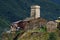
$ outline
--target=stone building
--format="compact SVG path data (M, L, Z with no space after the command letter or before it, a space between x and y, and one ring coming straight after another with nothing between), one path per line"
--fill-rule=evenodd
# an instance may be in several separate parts
M12 23L13 24L15 25L11 25L12 32L13 31L20 30L20 29L24 30L28 30L32 29L39 28L44 25L46 25L47 21L46 20L41 18L36 18L38 19L34 19L26 20L26 19L21 21Z
M12 23L11 28L12 31L15 31L21 29L25 30L34 29L40 27L44 25L46 25L47 21L44 19L40 17L40 6L36 5L32 5L34 6L31 6L31 13L29 18L25 18L24 20L20 20Z
M40 6L38 5L32 5L31 8L31 15L29 15L33 18L39 18L40 16Z
M55 31L57 27L57 23L53 21L49 21L48 23L47 21L46 28L47 26L47 31L50 32L54 32Z

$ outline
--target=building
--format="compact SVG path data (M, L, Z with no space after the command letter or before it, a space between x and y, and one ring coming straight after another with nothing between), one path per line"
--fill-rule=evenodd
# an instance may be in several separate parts
M29 15L33 18L39 18L40 16L40 6L38 5L34 5L32 6L31 7L31 15Z
M24 30L29 30L37 28L39 28L44 25L46 25L46 23L47 23L45 19L39 18L37 19L24 20L19 22L14 23L16 22L12 23L15 25L11 25L11 27L12 31L21 30L21 29Z
M25 18L24 20L20 20L12 23L11 25L11 29L12 31L21 30L21 29L26 30L38 28L44 25L46 25L47 21L44 19L40 17L40 6L36 5L32 5L34 6L31 6L31 13L29 18Z
M49 21L48 23L47 21L46 27L48 32L54 32L55 31L57 27L57 23L53 21Z

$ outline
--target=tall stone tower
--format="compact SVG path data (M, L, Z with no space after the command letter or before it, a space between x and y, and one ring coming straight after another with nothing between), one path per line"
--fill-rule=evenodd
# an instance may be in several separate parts
M31 15L29 15L33 18L39 18L40 16L40 6L36 5L32 5L34 6L31 6Z

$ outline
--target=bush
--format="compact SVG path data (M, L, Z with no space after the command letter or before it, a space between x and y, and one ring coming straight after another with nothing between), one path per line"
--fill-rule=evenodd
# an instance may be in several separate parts
M50 33L49 36L48 40L56 40L56 34L54 33Z

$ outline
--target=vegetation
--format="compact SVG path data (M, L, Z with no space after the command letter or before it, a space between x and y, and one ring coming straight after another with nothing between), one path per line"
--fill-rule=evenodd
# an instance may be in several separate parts
M45 29L45 27L42 28L39 28L30 30L24 31L25 30L20 30L15 32L7 33L3 33L2 39L5 40L60 40L60 35L59 37L60 33L59 35L60 31L57 29L53 32L47 32ZM45 30L45 31L44 32L44 30Z

